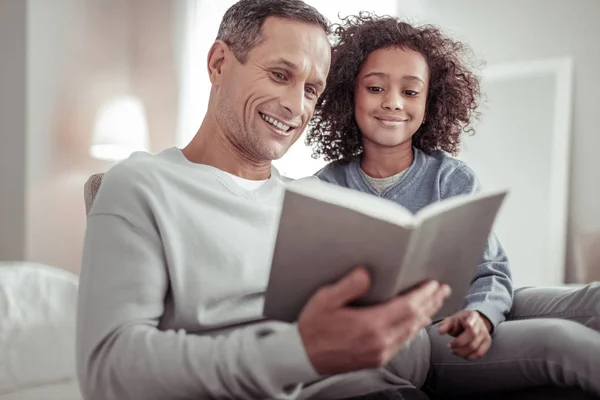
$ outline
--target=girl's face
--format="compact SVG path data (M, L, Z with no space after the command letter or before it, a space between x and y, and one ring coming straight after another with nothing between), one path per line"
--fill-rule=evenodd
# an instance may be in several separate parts
M429 69L426 61L422 54L412 50L395 47L374 50L367 58L357 77L355 96L355 118L363 136L363 143L364 147L388 148L397 146L410 140L424 121L429 80Z

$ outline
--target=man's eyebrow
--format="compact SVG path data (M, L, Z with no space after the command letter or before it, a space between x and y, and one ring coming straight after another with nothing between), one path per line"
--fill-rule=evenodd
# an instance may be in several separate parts
M287 59L281 57L281 58L276 59L269 61L267 61L267 64L274 65L284 65L290 69L291 70L295 71L299 71L300 67L295 63ZM311 82L311 83L316 86L321 90L325 87L325 83L322 79L317 79Z
M268 61L267 64L273 64L277 65L277 64L281 65L282 64L291 69L296 71L299 70L299 66L295 63L289 60L282 57L280 57L280 58Z
M389 74L388 74L381 72L371 72L367 74L365 74L362 78L364 79L373 76L384 78L389 78ZM407 75L402 77L403 80L414 80L418 81L424 85L425 83L422 79L417 76L411 75Z
M322 91L325 87L325 83L323 80L319 79L315 79L315 80L311 82L311 83L317 87L319 91Z

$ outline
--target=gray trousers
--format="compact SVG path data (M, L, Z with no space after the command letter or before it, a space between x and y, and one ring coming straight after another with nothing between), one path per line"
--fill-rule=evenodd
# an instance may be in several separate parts
M421 332L398 352L385 367L332 376L306 385L298 399L338 399L366 394L388 389L425 386L434 393L461 394L495 391L511 391L545 385L576 386L600 396L600 283L594 283L581 288L522 288L515 292L513 307L505 322L499 324L494 334L490 350L480 359L469 361L452 354L447 344L453 337L439 334L437 324Z
M507 316L507 320L499 325L494 333L491 348L482 358L471 361L453 355L446 345L452 337L439 335L437 325L427 329L431 340L431 366L426 385L435 393L475 393L487 391L510 391L550 384L565 387L575 385L600 397L600 283L594 283L581 288L523 288L516 291L512 310Z

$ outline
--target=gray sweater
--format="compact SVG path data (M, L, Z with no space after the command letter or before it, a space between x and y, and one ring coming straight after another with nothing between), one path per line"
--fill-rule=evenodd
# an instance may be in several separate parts
M77 337L77 365L80 384L85 400L144 400L234 398L238 399L295 398L303 383L317 379L318 375L309 361L296 325L268 322L262 318L263 296L268 280L272 253L285 182L273 168L271 179L254 191L244 190L225 173L215 168L189 162L177 148L170 148L157 155L138 153L118 164L107 173L89 215L83 254L78 306Z
M414 162L396 183L379 193L371 186L360 168L360 161L358 157L345 164L335 162L328 165L316 174L322 180L382 197L398 203L414 213L434 202L457 195L478 192L480 186L473 170L464 163L440 151L435 151L428 155L418 149L414 149ZM512 305L513 290L508 260L497 238L492 234L488 239L487 247L472 279L472 283L465 301L465 308L479 311L487 317L494 327L505 319L505 315L510 309Z

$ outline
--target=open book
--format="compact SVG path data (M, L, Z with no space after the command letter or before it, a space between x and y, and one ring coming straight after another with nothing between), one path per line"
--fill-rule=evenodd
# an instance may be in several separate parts
M435 318L441 318L461 309L475 270L481 259L496 216L506 195L506 191L458 196L427 206L415 215L394 202L361 192L312 179L293 181L286 189L273 256L263 313L266 318L290 322L296 321L304 305L321 286L335 282L360 265L367 267L371 275L372 288L356 305L367 305L385 301L431 278L451 286L453 293Z

